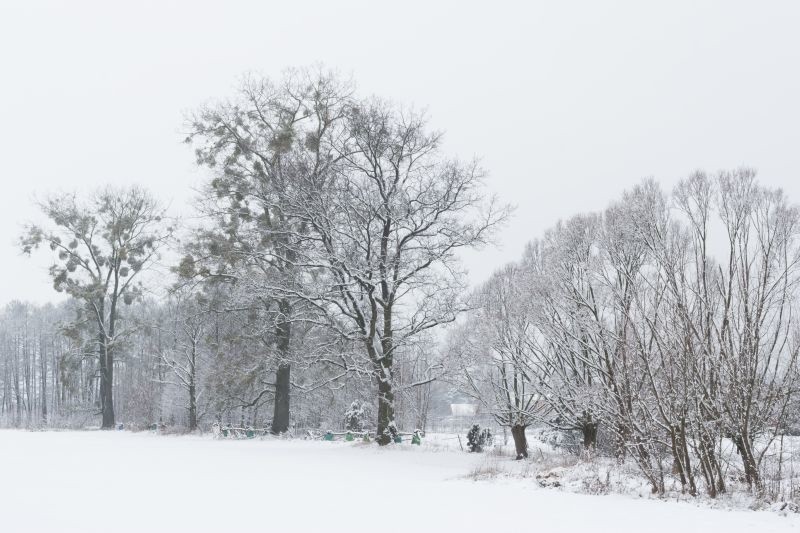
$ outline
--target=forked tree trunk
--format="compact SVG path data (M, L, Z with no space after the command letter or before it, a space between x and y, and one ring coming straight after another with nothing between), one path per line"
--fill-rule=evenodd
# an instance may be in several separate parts
M697 491L691 464L691 458L689 454L688 445L686 440L685 421L682 419L680 424L671 425L669 429L669 434L671 441L671 449L673 457L673 464L672 473L678 476L682 487L682 492L687 490L691 496L697 496Z
M722 493L726 492L726 488L723 473L719 463L716 458L714 437L702 428L697 448L697 453L700 460L701 468L706 484L708 495L713 498Z
M516 459L520 460L524 458L528 458L528 446L525 431L527 426L519 425L513 425L511 431L514 442L516 453Z
M763 491L763 486L758 469L751 439L747 436L736 435L733 439L738 452L741 457L746 481L751 489L754 488L759 492Z

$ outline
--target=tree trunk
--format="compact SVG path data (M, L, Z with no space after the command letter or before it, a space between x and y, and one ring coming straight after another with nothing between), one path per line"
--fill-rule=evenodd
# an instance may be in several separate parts
M106 353L105 359L105 364L101 371L101 394L102 416L102 429L113 429L115 426L115 417L113 399L113 355L110 353Z
M279 365L276 375L274 411L271 432L277 436L288 431L290 423L290 384L291 366L287 363L283 363Z
M40 377L41 381L41 413L43 426L47 424L48 413L47 396L47 355L45 349L44 339L40 337L40 353L41 375Z
M673 457L673 464L672 473L678 476L682 487L682 492L687 490L691 496L697 496L697 491L691 464L691 458L689 454L685 433L685 421L682 419L680 425L676 424L670 426L669 432L671 441L671 449Z
M292 310L290 301L284 299L279 301L278 305L280 313L276 327L276 339L277 349L280 360L276 374L274 410L271 430L273 434L278 435L289 431L290 422L291 367L290 362L291 334L291 324L290 319Z
M196 393L196 389L193 377L189 387L189 404L188 419L189 431L193 431L197 429L197 416Z
M516 459L520 460L524 458L528 458L528 446L525 431L527 427L520 425L514 425L511 429L511 431L514 442L516 453Z
M723 473L716 456L714 439L715 438L702 428L697 448L697 454L700 460L701 468L706 483L708 495L713 499L726 491Z
M390 444L393 440L397 430L394 423L394 395L391 380L382 374L378 384L378 412L377 443L382 446Z
M109 328L107 332L104 323L105 317L105 301L101 299L97 305L97 313L99 344L100 378L100 401L102 416L102 420L101 429L113 429L115 426L115 419L113 403L113 356L111 348L109 346L109 340L113 339L115 323L115 307L112 302L111 309L111 316L109 320Z
M760 492L763 488L762 482L758 470L754 453L753 452L752 443L749 437L740 435L732 438L742 459L746 482L751 489L755 486L756 490Z
M107 376L106 372L107 364L105 343L103 335L101 331L98 349L99 375L99 394L98 398L102 420L101 427L105 429L105 415L106 411L105 407L107 380Z
M191 347L191 355L189 371L189 384L188 391L189 399L188 419L189 432L197 430L197 404L196 381L197 342L196 337L193 337Z
M592 453L596 447L598 423L594 422L587 422L582 425L581 429L583 437L583 448L585 453Z

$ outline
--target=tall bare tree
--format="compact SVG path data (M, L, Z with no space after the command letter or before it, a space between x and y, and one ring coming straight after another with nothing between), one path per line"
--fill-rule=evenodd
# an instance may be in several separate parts
M483 185L483 173L476 163L463 163L446 157L441 151L441 134L429 131L425 116L404 110L381 100L356 101L347 108L345 131L330 141L337 163L324 172L305 173L303 186L291 200L291 211L308 229L307 238L297 254L308 267L325 273L324 290L306 297L338 318L330 323L342 334L362 347L363 360L378 385L378 443L389 444L395 429L395 393L394 362L399 352L417 340L423 333L455 319L467 306L461 299L465 286L464 274L459 265L458 250L478 247L488 242L494 229L507 218L508 209L487 198ZM431 377L404 386L411 387L430 381Z

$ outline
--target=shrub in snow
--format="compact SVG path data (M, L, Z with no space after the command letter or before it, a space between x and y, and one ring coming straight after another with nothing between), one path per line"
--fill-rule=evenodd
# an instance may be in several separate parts
M401 438L398 433L396 425L394 421L390 421L384 431L383 435L386 437L388 442L398 443L402 442ZM380 439L378 442L380 443Z
M467 443L469 451L472 452L479 453L483 451L484 446L490 446L494 440L490 430L488 429L481 430L480 425L474 424L467 435Z
M356 432L362 432L364 428L365 412L364 406L362 402L358 400L354 400L346 412L344 420L345 428L346 430Z
M467 447L470 452L479 452L483 450L479 443L480 431L480 425L474 424L467 434Z

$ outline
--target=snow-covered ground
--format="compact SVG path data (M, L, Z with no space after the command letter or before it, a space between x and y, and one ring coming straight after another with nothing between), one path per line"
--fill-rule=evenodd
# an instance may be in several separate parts
M12 533L33 531L130 532L280 531L339 532L381 531L406 533L430 531L475 532L525 530L545 532L589 531L598 532L769 532L800 531L800 515L781 516L773 512L729 511L684 503L637 499L626 496L592 496L539 488L533 480L498 477L490 481L473 481L487 459L430 444L421 448L404 445L384 449L358 443L282 440L218 441L202 437L175 437L123 432L40 432L0 431L0 531Z

